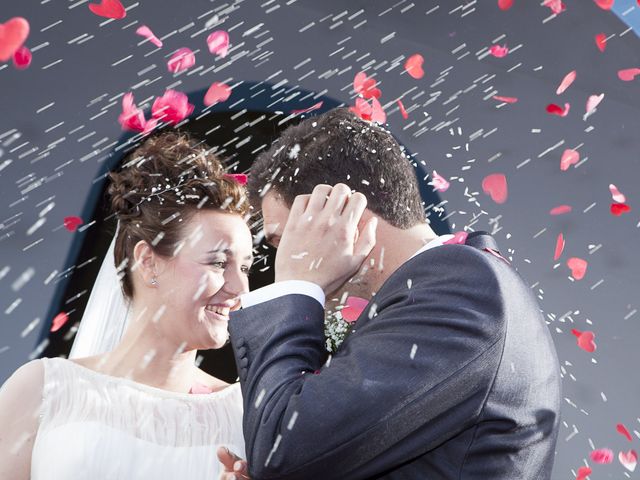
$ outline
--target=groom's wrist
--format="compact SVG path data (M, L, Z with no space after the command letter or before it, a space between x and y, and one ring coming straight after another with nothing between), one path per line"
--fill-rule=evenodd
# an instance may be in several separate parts
M320 286L312 282L301 280L283 280L255 290L241 296L241 304L243 309L287 295L298 294L305 295L314 298L324 309L325 299L325 294Z

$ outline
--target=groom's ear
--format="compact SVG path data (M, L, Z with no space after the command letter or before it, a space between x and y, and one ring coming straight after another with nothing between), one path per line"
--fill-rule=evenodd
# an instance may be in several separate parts
M137 271L145 284L149 284L157 275L156 255L150 245L145 240L141 240L134 245L133 254L133 265L131 269L132 272Z

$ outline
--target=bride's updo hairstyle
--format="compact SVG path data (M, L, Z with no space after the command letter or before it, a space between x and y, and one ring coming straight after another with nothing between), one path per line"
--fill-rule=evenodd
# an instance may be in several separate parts
M183 133L171 131L151 137L127 156L120 170L109 174L111 181L109 189L112 209L120 222L114 248L114 258L125 297L131 299L134 293L131 271L133 264L133 251L136 244L142 240L149 244L156 254L166 257L174 256L181 242L183 229L196 212L202 209L212 209L245 216L249 210L244 187L231 176L226 176L221 162L209 149L207 145L198 142Z

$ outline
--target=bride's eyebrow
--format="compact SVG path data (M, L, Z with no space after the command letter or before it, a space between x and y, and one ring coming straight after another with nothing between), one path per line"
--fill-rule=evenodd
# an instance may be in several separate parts
M213 249L205 253L208 253L206 254L219 253L223 253L230 256L233 256L234 254L232 250L228 248L224 249ZM251 261L253 261L253 255L248 255L244 257L244 260Z

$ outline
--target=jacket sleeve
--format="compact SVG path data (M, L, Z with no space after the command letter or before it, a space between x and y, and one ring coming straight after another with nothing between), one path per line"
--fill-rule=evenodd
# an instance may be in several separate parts
M244 397L244 432L250 473L253 479L366 478L421 455L470 426L479 415L498 367L503 344L504 314L495 274L482 254L469 247L445 246L421 255L396 271L374 299L336 355L326 361L323 330L323 310L317 301L304 295L288 295L236 312L229 325Z

